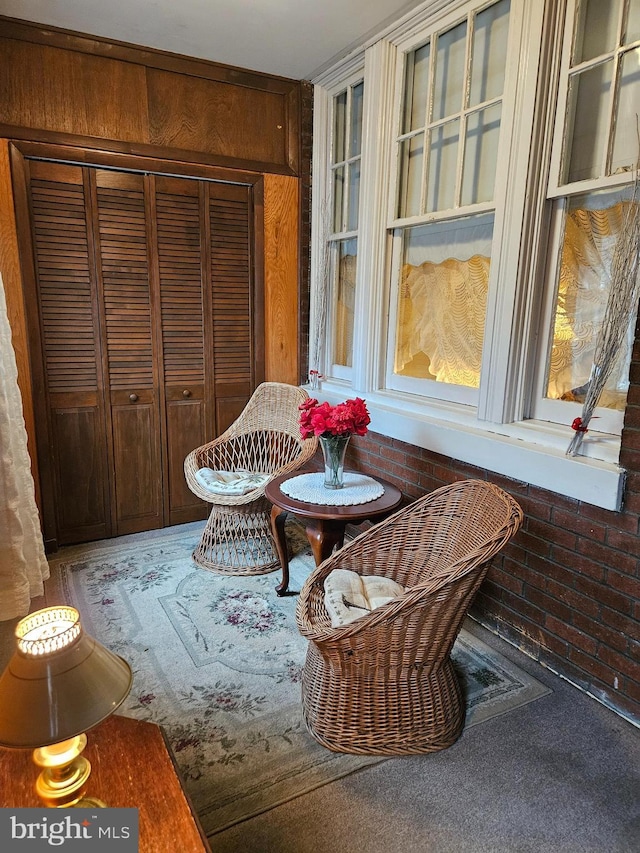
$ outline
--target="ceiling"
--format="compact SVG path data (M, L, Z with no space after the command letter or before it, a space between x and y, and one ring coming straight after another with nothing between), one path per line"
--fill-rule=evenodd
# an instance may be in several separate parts
M0 0L0 14L122 41L296 79L310 79L333 60L398 16L399 12L419 5L423 0L280 0L125 0Z

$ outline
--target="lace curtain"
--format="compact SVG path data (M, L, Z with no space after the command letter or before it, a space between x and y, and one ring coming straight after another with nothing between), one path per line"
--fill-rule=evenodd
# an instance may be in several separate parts
M603 322L609 294L610 273L614 250L621 231L625 207L622 202L609 207L599 208L579 207L570 211L567 216L558 287L553 344L550 361L547 394L549 398L583 402L590 374L598 331ZM599 406L624 410L626 401L628 369L633 337L633 326L629 323L629 333L618 355L610 378L598 401Z
M27 437L22 410L22 398L17 382L17 369L6 305L4 287L0 275L0 621L22 617L29 612L31 598L44 594L43 582L49 575L49 568L45 557L27 446Z
M429 359L428 373L414 372L410 374L474 388L479 386L490 262L488 257L475 255L467 260L448 259L439 263L425 262L418 266L405 265L402 274L396 354L396 372L401 372L410 361L422 353Z

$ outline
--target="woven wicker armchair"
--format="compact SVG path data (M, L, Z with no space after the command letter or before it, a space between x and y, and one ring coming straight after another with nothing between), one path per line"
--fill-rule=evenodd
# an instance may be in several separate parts
M301 439L298 406L309 396L303 388L279 383L262 383L255 391L237 420L215 440L193 451L186 457L184 465L186 481L192 492L212 505L210 516L200 541L193 554L194 561L201 567L217 573L231 575L257 575L274 570L279 564L270 529L270 502L263 496L268 480L298 468L314 455L318 439ZM218 471L245 471L270 475L266 482L244 494L238 495L215 494L203 487L195 475L202 467Z
M333 751L363 754L397 755L437 751L453 744L464 726L465 704L450 653L473 598L488 569L489 562L517 530L522 522L522 510L508 494L491 483L469 480L442 487L366 531L313 570L300 593L296 614L299 631L310 640L302 680L303 712L309 730L320 743ZM340 628L332 628L324 603L324 579L335 568L391 578L405 587L405 594Z

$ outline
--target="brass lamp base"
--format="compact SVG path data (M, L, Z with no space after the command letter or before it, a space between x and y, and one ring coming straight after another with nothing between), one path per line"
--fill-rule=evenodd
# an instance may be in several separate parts
M88 760L81 754L87 744L87 737L84 733L68 740L35 749L33 755L33 760L42 770L36 781L36 793L47 807L85 807L90 808L107 806L99 799L84 796L91 771L91 766Z

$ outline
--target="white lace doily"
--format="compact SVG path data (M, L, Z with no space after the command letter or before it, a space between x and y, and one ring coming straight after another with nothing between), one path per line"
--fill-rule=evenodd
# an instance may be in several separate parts
M368 476L352 472L344 472L344 487L340 489L328 489L324 487L324 473L314 473L302 474L285 481L279 486L282 492L293 499L316 504L339 506L356 505L370 502L384 495L384 488L380 483Z

